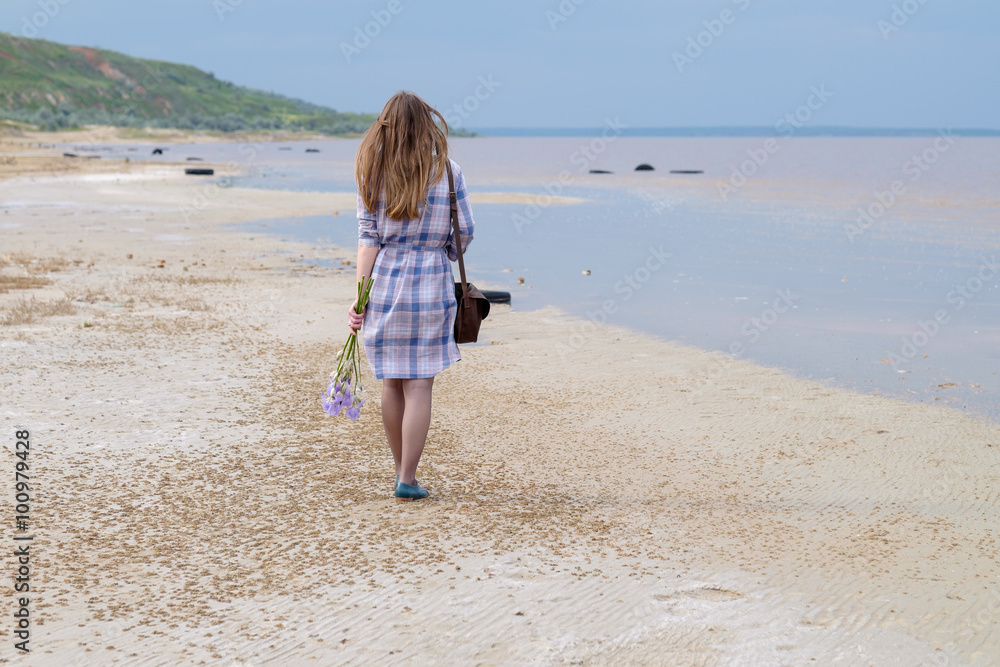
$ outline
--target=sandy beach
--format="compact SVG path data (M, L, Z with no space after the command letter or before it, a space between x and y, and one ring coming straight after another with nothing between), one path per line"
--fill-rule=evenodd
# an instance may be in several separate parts
M67 138L4 136L0 151L0 335L4 437L13 452L16 428L31 431L33 632L27 657L13 649L14 593L3 596L0 662L37 665L552 664L749 665L1000 665L1000 516L1000 428L944 406L923 406L835 389L732 358L606 325L584 324L552 308L526 313L495 305L478 345L462 346L463 360L437 377L431 432L419 475L432 494L426 502L400 505L392 500L392 465L375 399L366 404L360 422L329 418L318 400L347 332L345 312L354 295L354 250L224 232L223 224L281 216L354 215L355 196L211 187L174 165L63 158L60 151L36 147ZM480 194L479 203L531 201L529 194ZM3 493L14 498L14 458L8 455ZM304 265L301 257L330 260L331 266ZM376 399L380 384L368 378L367 390Z

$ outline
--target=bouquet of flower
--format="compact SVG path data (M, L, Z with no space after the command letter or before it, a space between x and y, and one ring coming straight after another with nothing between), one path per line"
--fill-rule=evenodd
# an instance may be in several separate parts
M360 397L363 392L359 362L358 331L356 330L350 333L344 346L338 354L338 363L336 371L329 376L329 385L321 395L323 408L330 416L338 416L342 410L352 420L358 420L364 400ZM355 312L359 314L363 312L369 299L373 280L369 279L366 284L364 275L357 285L357 297Z

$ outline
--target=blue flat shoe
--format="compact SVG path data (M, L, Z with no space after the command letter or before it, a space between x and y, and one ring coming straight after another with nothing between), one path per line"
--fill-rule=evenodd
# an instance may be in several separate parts
M399 477L397 476L395 480L395 484L394 488L399 485ZM419 480L416 480L416 477L415 480L417 486L421 486L419 484Z
M403 483L397 483L395 494L396 501L405 502L426 498L430 493L418 484L414 485L410 485Z

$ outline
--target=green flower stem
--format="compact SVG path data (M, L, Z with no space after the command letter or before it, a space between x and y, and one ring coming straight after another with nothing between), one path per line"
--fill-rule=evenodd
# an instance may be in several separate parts
M356 392L361 390L360 381L361 375L358 351L359 346L357 338L358 331L352 331L349 335L347 340L338 357L338 363L336 373L336 381L341 381L346 377L356 382L355 387ZM373 283L373 279L363 276L357 285L355 312L359 314L363 313L369 299Z

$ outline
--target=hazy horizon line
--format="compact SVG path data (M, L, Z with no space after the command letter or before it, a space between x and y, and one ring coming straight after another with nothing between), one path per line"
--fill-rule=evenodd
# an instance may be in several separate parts
M902 128L880 127L824 126L793 128L787 125L780 130L772 126L692 126L688 127L652 127L616 128L616 136L649 137L665 136L690 137L754 137L759 136L852 137L916 137L935 136L944 132L959 136L976 137L1000 137L1000 129L943 127L939 128ZM598 136L607 131L607 126L597 127L533 127L505 126L471 127L459 126L463 130L484 136L513 137L519 136L554 137Z

